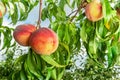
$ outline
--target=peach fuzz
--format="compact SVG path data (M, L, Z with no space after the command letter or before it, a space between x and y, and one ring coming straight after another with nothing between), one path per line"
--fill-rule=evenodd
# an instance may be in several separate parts
M93 0L93 1L87 4L85 8L85 14L88 19L89 20L93 22L97 21L103 18L102 7L102 5L99 0Z
M29 39L30 35L31 37L32 31L33 33L36 29L36 27L34 25L30 24L25 24L21 25L18 25L14 31L13 34L13 36L16 42L19 42L17 43L23 46L28 46L29 44L28 45Z
M34 51L38 54L45 55L49 55L56 51L56 50L58 47L58 43L59 43L57 34L52 30L48 28L41 28L32 33L31 38L30 36L29 44Z

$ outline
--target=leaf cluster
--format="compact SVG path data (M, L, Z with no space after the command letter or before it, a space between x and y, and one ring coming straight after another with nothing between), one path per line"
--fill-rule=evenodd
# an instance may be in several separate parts
M20 64L19 64L15 66L14 67L14 63L16 59L14 57L14 53L17 49L15 47L10 49L6 52L7 53L2 55L5 55L5 59L2 61L0 61L0 69L1 73L0 76L0 80L5 80L9 78L10 74L14 71L18 71L20 68Z
M11 19L11 23L14 24L15 24L19 21L21 21L25 20L28 16L29 13L34 7L35 6L38 4L39 0L1 0L4 4L6 8L6 13L9 15L8 18Z
M15 42L12 43L13 39L13 38L12 34L14 29L12 28L7 27L9 26L0 26L0 36L2 36L0 40L1 46L0 44L1 50L2 50L6 48L9 48L15 46ZM3 46L2 44L3 42Z
M111 68L107 69L109 68L99 68L101 67L97 66L96 61L95 63L92 59L88 58L86 63L83 65L85 65L84 69L79 68L75 68L75 70L73 71L69 70L71 71L66 71L63 77L64 80L69 80L67 79L72 80L98 80L96 79L103 80L119 80L120 77L119 76L120 72L116 70L119 70L119 67L115 67Z

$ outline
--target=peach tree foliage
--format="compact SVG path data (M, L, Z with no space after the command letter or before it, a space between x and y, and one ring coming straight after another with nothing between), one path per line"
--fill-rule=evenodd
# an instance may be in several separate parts
M119 39L120 35L120 20L117 15L116 13L116 9L119 4L114 4L116 5L112 7L110 4L115 3L119 3L114 0L109 1L107 0L101 0L103 14L103 18L100 20L95 22L89 21L86 17L84 12L86 4L87 4L92 1L90 0L72 0L74 1L68 0L44 0L44 2L43 2L45 6L42 10L42 21L49 19L50 23L49 28L53 29L57 34L59 38L59 46L57 50L51 55L47 56L41 55L36 54L33 50L29 49L28 53L22 55L15 61L15 65L20 64L21 64L21 69L18 70L20 71L13 71L10 75L9 79L15 80L17 79L26 80L30 79L33 80L37 79L44 80L44 79L49 80L61 80L63 76L66 69L67 68L72 65L71 64L71 57L76 54L81 52L80 51L81 43L83 43L90 59L92 59L100 68L104 68L107 66L107 69L108 68L112 67L116 64L120 65L119 64L120 49L120 43ZM7 9L8 18L11 19L11 24L15 25L18 21L22 21L25 20L28 16L30 11L38 4L39 0L1 0L5 5ZM2 24L4 16L3 18L0 18L0 36L1 34L4 36L3 41L3 46L1 50L6 48L8 49L16 45L15 43L11 44L11 40L13 39L12 35L13 29L8 26L5 26ZM65 9L66 5L69 8L70 12L67 12L66 7ZM107 62L107 65L106 64L103 63Z

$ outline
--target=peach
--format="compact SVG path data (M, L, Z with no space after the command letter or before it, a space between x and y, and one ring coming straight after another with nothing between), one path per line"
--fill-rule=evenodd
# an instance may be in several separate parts
M0 3L0 18L2 18L6 12L6 8L4 4L1 2Z
M102 4L97 0L93 0L93 1L87 4L85 8L85 14L88 19L89 20L93 22L97 21L103 18L102 9Z
M49 55L56 51L56 50L58 47L58 43L59 43L57 34L52 30L48 28L43 28L45 27L41 28L32 33L31 38L30 36L29 44L34 51L38 54L45 55Z
M18 25L14 31L13 34L13 36L16 42L19 42L17 43L23 46L28 46L29 38L32 33L33 32L37 29L36 28L34 25L30 24L25 24L21 25Z

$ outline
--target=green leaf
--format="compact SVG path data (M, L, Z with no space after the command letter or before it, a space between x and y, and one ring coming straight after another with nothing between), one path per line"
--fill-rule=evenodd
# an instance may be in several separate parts
M13 15L14 11L15 13L15 8L14 3L13 3L9 1L8 3L10 14L11 15Z
M27 60L25 60L24 65L24 69L26 73L28 79L33 80L34 78L34 76L30 71L28 67L30 65L27 64Z
M48 9L47 8L43 8L42 11L42 17L40 18L44 21L47 17L48 19Z
M113 56L112 65L114 65L116 63L118 55L118 47L117 46L113 46L112 45L111 50Z
M60 41L63 41L63 36L64 38L65 30L64 32L65 28L64 25L60 24L59 25L57 30L57 34L58 36Z
M55 61L54 60L51 56L47 55L41 55L41 58L49 64L50 64L56 67L65 67L65 65L61 65Z
M51 73L51 77L55 80L57 79L57 76L56 69L53 69Z
M64 9L65 3L66 5L66 0L60 0L60 1L59 5L61 9Z
M48 68L47 71L48 72L45 80L50 80L52 69L50 68Z
M18 2L18 5L21 12L25 12L26 8L25 10L25 6L22 2Z
M27 13L28 9L27 11L28 7L26 7L24 3L20 2L18 2L18 6L20 11L20 16L19 20L21 21L26 19L28 16L28 11Z
M107 52L108 60L108 66L109 68L112 64L112 58L113 60L112 56L113 57L110 46L108 48L108 54Z
M6 32L2 32L4 33L4 42L2 50L3 49L6 47L10 47L11 42L12 38L11 35L11 31L10 33L7 29L7 34ZM8 35L8 33L9 33L9 34Z
M61 80L65 71L64 72L64 68L58 76L58 80Z
M75 7L75 0L73 0L72 5L71 3L71 8L74 9Z
M110 19L114 16L116 16L116 11L112 9L112 8L109 1L107 0L101 0L102 2L102 10L105 22L106 25L107 21L108 23Z
M67 53L67 58L66 62L67 66L70 60L70 53L69 46L61 42L60 41L60 45L61 45L66 49L68 54Z
M41 75L36 67L37 65L35 67L35 63L36 63L34 59L33 54L30 49L30 54L29 52L27 58L26 63L28 66L29 71L35 76L39 79L40 77L41 79Z
M82 40L82 41L87 43L87 35L85 25L85 24L84 22L80 32L80 36Z
M2 35L3 33L3 39L0 41L4 41L2 47L2 49L6 48L7 46L7 48L12 47L11 40L12 42L12 33L13 29L8 27L9 26L0 26L0 31Z
M70 0L66 0L67 5L70 7L71 7L70 4Z
M2 25L3 19L4 18L0 18L0 27Z
M59 25L57 22L58 21L51 23L50 28L51 26L51 29L55 31L56 33Z
M103 21L100 21L100 23L96 23L96 28L95 32L96 30L96 35L100 40L101 41L105 41L109 40L111 36L111 32L108 31L105 27Z
M64 10L58 7L57 8L57 15L55 11L56 16L55 16L57 20L66 20L66 14Z
M18 19L18 11L17 6L18 5L14 4L14 13L13 13L9 16L11 16L12 23L15 24L17 23Z
M18 75L20 75L20 71L15 71L17 72L13 73L12 78L12 80L17 80L15 79L20 80L20 76Z
M16 61L15 60L14 65L17 65L19 63L24 62L24 60L26 60L28 54L24 54L24 55L19 56L18 60L17 58Z
M27 80L26 74L23 69L22 71L21 69L20 74L20 80Z
M88 44L89 48L88 47L89 50L89 55L90 53L91 57L96 58L97 48L98 47L97 43L95 39L89 41L89 46Z
M69 44L70 43L70 39L69 28L70 27L68 23L65 25L65 33L63 39L64 43Z

